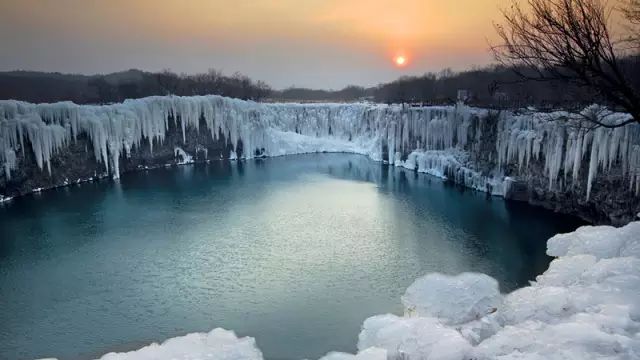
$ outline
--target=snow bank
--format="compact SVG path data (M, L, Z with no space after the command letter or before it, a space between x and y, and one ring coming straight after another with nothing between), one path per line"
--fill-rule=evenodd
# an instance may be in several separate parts
M208 333L192 333L184 336L172 338L160 344L155 343L134 351L122 353L109 353L101 357L100 360L160 360L164 359L199 360L263 360L261 352L257 349L254 339L249 337L239 338L233 332L218 328Z
M481 318L488 314L495 312L502 299L497 281L488 275L472 273L464 273L457 276L451 276L435 273L416 280L406 291L401 300L408 315L434 317L439 318L442 322L452 325L467 323Z
M640 221L621 228L584 226L572 233L553 236L548 243L548 254L557 257L546 271L527 287L515 291L502 297L498 294L496 281L484 275L466 273L456 277L433 274L428 275L412 284L403 297L403 302L410 311L403 317L388 315L375 316L366 320L360 335L359 350L372 346L385 348L393 356L399 356L401 351L410 359L567 359L640 359ZM447 352L439 352L441 342L448 345Z
M444 326L438 319L425 317L399 317L395 315L388 314L371 317L364 322L362 331L359 336L358 347L361 351L370 347L377 347L385 349L390 359L422 359L449 360L464 359L470 354L472 347L462 336L459 332L454 329Z
M119 177L121 157L128 157L132 149L145 145L153 152L153 147L163 143L170 124L181 130L184 143L187 128L199 129L204 124L212 139L217 140L220 132L231 146L230 158L244 158L318 152L345 152L363 154L371 158L449 179L469 187L503 196L509 183L503 174L507 166L515 164L519 170L525 169L532 159L543 159L550 189L563 190L571 179L576 182L583 171L583 162L588 162L588 184L586 192L587 199L599 173L619 168L632 189L640 195L640 126L633 124L617 129L600 128L589 131L581 117L559 112L549 114L531 113L517 115L501 111L494 131L492 126L495 116L486 110L471 108L463 105L417 108L399 105L363 104L265 104L216 96L175 97L167 96L128 100L123 103L98 106L68 103L34 104L9 100L0 101L0 164L8 180L27 151L32 151L38 168L51 172L51 158L83 133L89 137L96 161L114 178ZM497 160L497 167L482 175L468 159L469 152L475 152L486 128L496 133L495 150L488 158ZM627 118L625 114L605 113L607 121L616 122ZM603 113L596 106L585 109L585 117L591 112ZM185 153L182 160L194 155Z
M633 222L622 228L617 228L610 226L585 226L578 229L572 233L556 235L549 240L547 253L551 256L559 257L586 254L592 255L598 259L603 259L619 257L631 257L640 258L640 238L638 235L640 232L640 222Z
M372 347L362 351L355 355L346 353L336 352L332 352L324 356L319 360L387 360L387 351L383 349Z

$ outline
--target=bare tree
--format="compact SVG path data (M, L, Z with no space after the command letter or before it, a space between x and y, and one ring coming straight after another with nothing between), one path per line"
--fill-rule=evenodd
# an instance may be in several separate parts
M622 8L623 13L626 19L630 21L634 25L640 25L640 0L626 0Z
M610 31L609 20L612 9L600 0L526 0L527 8L522 7L523 1L513 0L511 8L503 12L504 24L494 25L503 44L492 47L495 58L502 64L512 67L521 79L539 81L560 81L592 90L603 99L631 114L632 118L626 121L615 123L596 118L589 119L599 126L616 127L635 122L640 123L640 97L636 89L627 80L619 60L621 52ZM640 1L630 0L635 3Z
M628 27L629 34L626 40L633 45L636 49L640 48L640 0L626 0L621 8L622 13L630 25Z
M178 89L178 86L180 81L179 77L168 69L164 69L159 73L155 74L159 86L162 92L161 95L176 94Z

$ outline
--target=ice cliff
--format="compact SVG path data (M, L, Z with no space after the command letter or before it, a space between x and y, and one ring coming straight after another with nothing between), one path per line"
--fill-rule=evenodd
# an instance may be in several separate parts
M0 194L4 198L29 192L36 188L47 188L98 177L119 177L121 172L148 166L227 159L263 157L315 152L346 152L364 154L375 160L438 176L481 191L537 203L598 221L610 215L609 222L627 222L640 209L640 126L634 124L615 129L603 128L592 129L583 119L593 113L603 114L597 107L587 108L580 116L559 112L547 114L532 112L516 113L470 108L464 105L416 108L399 105L359 104L266 104L214 96L183 97L167 96L132 100L110 105L78 105L71 103L33 104L9 100L0 102ZM604 113L604 121L612 123L626 119L626 114ZM600 203L615 190L615 195L605 209ZM562 202L573 201L570 207Z
M500 294L497 281L484 274L466 273L455 276L429 274L410 285L402 299L405 311L403 316L389 314L373 316L364 321L358 339L358 355L331 352L320 360L385 360L389 359L466 360L518 359L523 360L587 360L594 359L627 360L640 358L640 230L640 222L633 222L621 228L584 226L571 233L557 235L548 240L547 253L555 258L547 270L528 286L507 294ZM100 360L185 359L240 360L263 360L253 338L239 338L232 332L216 328L209 333L196 333L170 339L161 344L153 344L132 352L105 354Z

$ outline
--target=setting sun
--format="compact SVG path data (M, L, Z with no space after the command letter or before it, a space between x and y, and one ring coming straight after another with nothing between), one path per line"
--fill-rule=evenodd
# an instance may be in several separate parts
M400 67L405 65L406 63L406 58L403 56L397 56L394 60L395 64Z

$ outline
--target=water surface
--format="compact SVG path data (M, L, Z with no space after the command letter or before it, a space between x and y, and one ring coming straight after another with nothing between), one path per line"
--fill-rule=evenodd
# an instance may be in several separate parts
M316 358L331 350L354 351L360 326L365 318L378 313L401 313L400 295L418 276L435 271L454 274L466 271L484 272L498 279L504 292L524 285L548 266L544 243L553 233L571 231L579 224L576 220L520 203L509 202L452 186L430 176L381 165L358 155L316 154L235 163L221 162L127 174L118 182L106 181L63 188L13 200L0 208L0 359L22 359L51 356L67 359L86 359L112 350L124 351L187 333L221 327L254 337L268 359Z

